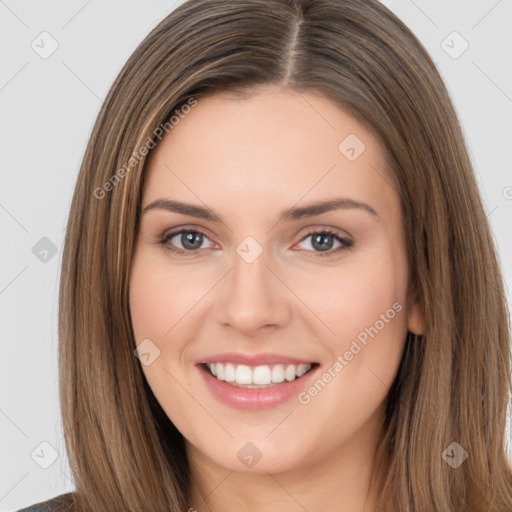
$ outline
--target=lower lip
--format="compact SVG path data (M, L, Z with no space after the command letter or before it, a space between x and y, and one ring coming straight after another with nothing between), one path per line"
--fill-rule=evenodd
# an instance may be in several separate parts
M279 383L267 388L245 388L237 387L223 381L218 380L209 373L203 365L198 365L198 368L204 379L206 384L210 390L218 400L232 407L240 409L268 409L280 405L299 393L305 386L311 377L318 370L319 366L314 367L301 377L289 382Z

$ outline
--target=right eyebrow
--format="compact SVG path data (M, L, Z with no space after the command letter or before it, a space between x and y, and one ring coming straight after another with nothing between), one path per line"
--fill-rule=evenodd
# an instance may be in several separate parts
M147 205L143 210L143 214L154 209L163 209L172 212L195 217L214 222L222 222L221 218L204 207L168 199L158 199Z

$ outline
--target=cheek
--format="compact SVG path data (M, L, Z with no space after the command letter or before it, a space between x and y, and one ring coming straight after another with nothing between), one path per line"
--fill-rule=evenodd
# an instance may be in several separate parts
M142 256L134 261L130 281L130 309L135 338L137 343L146 338L154 339L160 345L173 337L173 331L186 316L192 305L198 302L204 292L198 281L179 268L173 269L168 265L154 262L152 258Z
M308 298L308 305L330 329L322 328L322 343L328 352L328 358L325 362L323 376L309 389L305 389L300 401L304 405L314 402L316 410L330 409L351 411L351 420L347 419L346 428L357 430L357 425L366 421L383 401L398 369L407 331L406 301L408 268L404 248L398 244L393 247L385 244L369 251L354 264L336 267L328 277L319 275L304 282L301 292ZM335 420L325 418L324 425L334 425L332 434L335 438Z
M348 268L337 268L328 279L304 284L303 290L308 290L308 305L315 311L334 334L323 328L322 345L328 349L329 358L325 362L322 374L309 388L305 388L298 399L305 409L315 413L322 426L322 434L334 441L340 437L339 414L343 415L343 433L350 436L369 420L383 402L398 369L407 331L405 299L407 290L407 265L400 253L391 251L379 252L379 257Z
M171 264L160 256L141 248L134 258L130 280L130 312L136 346L149 338L152 343L145 342L156 356L150 364L142 364L142 370L155 395L173 421L183 416L190 398L183 390L182 385L191 386L190 373L183 370L190 366L190 341L200 337L202 322L198 317L201 313L202 301L212 285L210 280L203 270L192 272L190 268Z
M406 328L405 303L407 288L407 265L403 258L392 253L381 254L370 261L358 261L357 265L350 265L333 268L332 272L308 276L295 286L301 296L305 297L307 306L313 311L326 329L322 328L324 344L328 345L331 350L338 352L348 350L351 341L359 336L364 340L364 333L373 326L392 338L396 338L395 334L402 334Z
M151 361L146 365L141 358L141 367L151 389L170 417L181 417L186 409L186 396L181 396L181 388L171 376L177 374L183 352L186 348L186 341L191 333L188 313L193 305L199 300L198 287L193 279L185 279L185 273L155 260L153 256L141 250L135 257L130 278L130 314L136 346L144 341L143 347L151 352ZM183 383L183 375L178 378ZM183 332L188 328L187 334Z

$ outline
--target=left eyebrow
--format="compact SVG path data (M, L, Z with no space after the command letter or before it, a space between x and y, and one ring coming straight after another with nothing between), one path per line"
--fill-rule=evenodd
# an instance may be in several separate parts
M375 209L365 203L346 198L339 198L331 200L317 202L306 206L298 207L293 207L281 214L280 221L297 220L322 214L332 210L343 209L361 209L369 213L374 217L379 218L379 216Z
M365 203L346 198L338 198L332 200L322 201L299 207L293 207L281 213L279 218L279 222L286 221L295 221L304 218L316 216L331 211L341 209L360 209L367 212L377 219L379 216L375 209ZM218 223L223 222L221 218L210 210L201 206L168 199L157 199L148 205L143 209L143 213L153 209L162 209L173 212L191 216Z

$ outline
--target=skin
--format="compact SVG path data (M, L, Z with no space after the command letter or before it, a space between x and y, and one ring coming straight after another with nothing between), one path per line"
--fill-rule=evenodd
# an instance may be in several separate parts
M222 224L156 208L142 214L130 280L130 307L136 344L148 337L161 353L150 365L141 366L151 388L168 416L185 437L193 478L191 509L217 511L324 510L377 511L375 496L367 491L373 441L383 416L383 403L398 368L407 330L420 334L423 324L416 304L406 304L408 263L400 204L383 146L370 130L323 96L266 86L255 89L251 98L239 99L222 94L201 99L151 153L143 192L142 209L157 199L168 198L207 207L222 218ZM194 361L223 352L286 354L321 363L321 372L332 366L364 329L374 324L396 302L402 308L307 405L294 398L269 410L237 410L218 401L206 387ZM309 218L278 222L279 214L288 208L340 197L367 203L379 214L377 218L363 209L338 209ZM163 246L157 241L174 228L197 229L206 235L193 257L171 253L169 246L185 250L180 234ZM334 253L341 244L334 239L326 257L309 233L331 227L355 245ZM252 236L264 250L254 262L248 264L235 250L247 236ZM351 133L365 143L365 150L352 162L337 147ZM236 453L251 441L263 455L252 468L244 467Z

